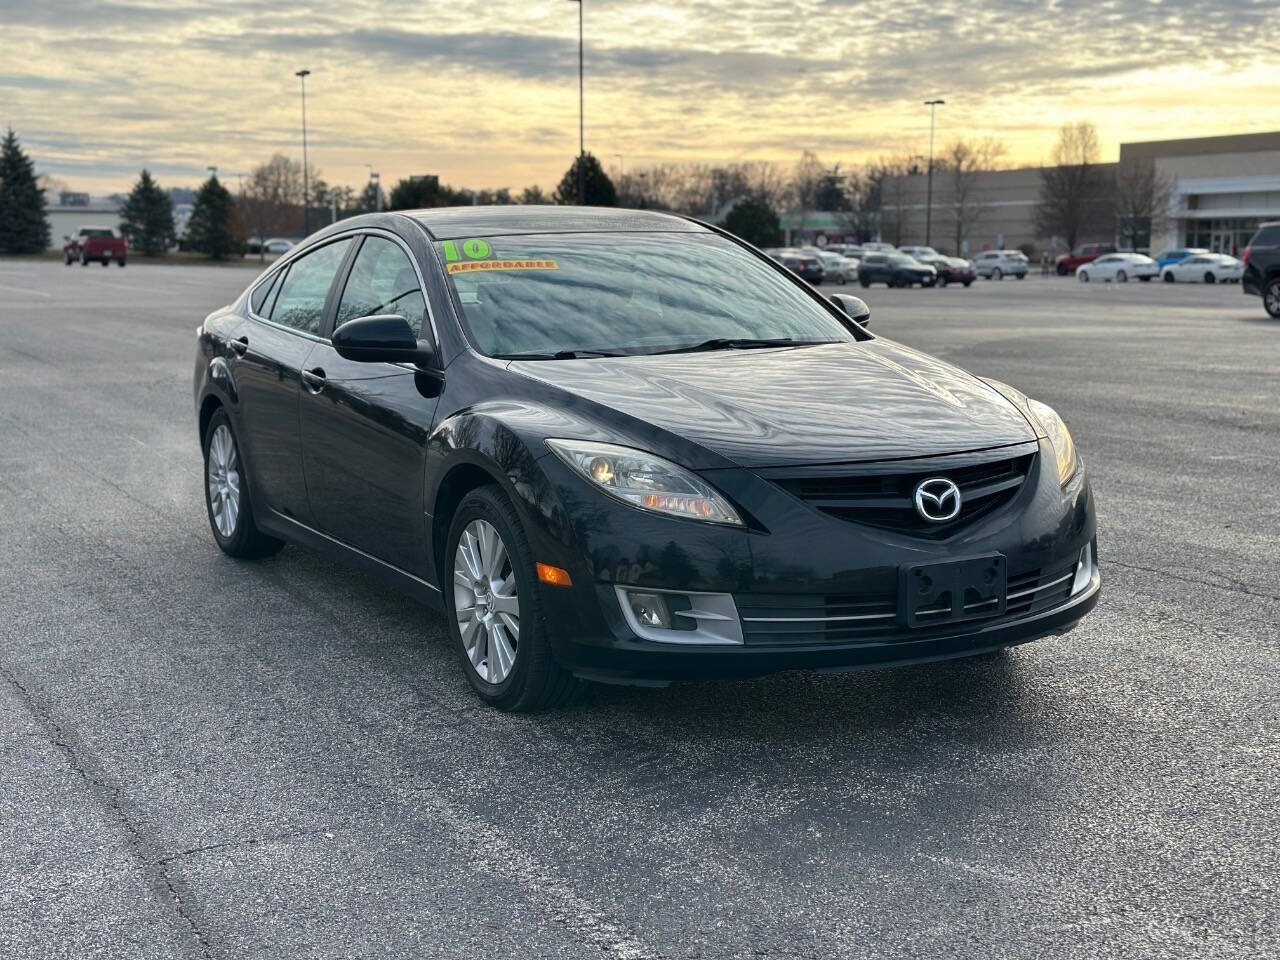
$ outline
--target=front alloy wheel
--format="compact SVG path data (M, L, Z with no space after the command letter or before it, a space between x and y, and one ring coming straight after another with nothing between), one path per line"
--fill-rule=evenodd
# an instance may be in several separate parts
M518 656L520 627L520 604L514 572L505 544L493 525L484 519L476 519L467 525L457 545L453 567L454 609L464 650L471 666L481 680L494 685L501 684L511 672Z
M540 590L564 590L563 586L545 587L539 581L533 554L517 511L500 487L493 485L474 489L463 498L453 516L440 567L447 577L451 570L452 584L443 584L450 633L472 688L490 705L506 711L525 712L562 704L572 697L578 685L574 676L557 663L549 639Z

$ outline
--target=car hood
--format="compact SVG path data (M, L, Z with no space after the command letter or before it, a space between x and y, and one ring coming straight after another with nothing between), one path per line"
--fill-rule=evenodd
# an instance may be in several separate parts
M983 381L951 365L893 342L878 340L797 348L737 350L615 358L512 362L511 369L571 394L655 426L744 467L755 467L864 461L940 455L1025 442L1036 436L1022 413Z

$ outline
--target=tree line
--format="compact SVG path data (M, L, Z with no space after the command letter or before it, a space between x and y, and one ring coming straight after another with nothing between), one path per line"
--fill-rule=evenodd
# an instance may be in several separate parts
M243 253L251 237L261 242L274 235L297 236L305 227L366 212L473 204L578 204L578 165L582 164L586 204L664 210L724 223L728 230L759 246L782 243L781 214L790 212L793 227L804 230L810 211L831 214L841 233L861 241L879 238L899 245L912 236L911 219L918 216L920 176L928 174L926 158L918 155L886 155L855 168L827 164L807 150L791 168L772 162L656 164L610 177L592 153L574 160L550 195L533 185L516 194L509 189L475 190L451 187L435 177L403 177L383 198L372 181L360 189L330 185L313 166L304 173L300 162L279 153L241 178L234 194L214 173L196 191L192 212L182 236L177 233L171 196L144 168L120 209L121 228L135 250L145 256L161 255L176 245L218 259ZM1098 137L1090 123L1064 125L1048 165L1043 167L1034 223L1041 236L1061 238L1069 246L1110 222L1124 245L1142 246L1162 223L1173 187L1150 163L1128 163L1109 177L1098 161ZM957 253L993 206L979 175L1002 166L1006 150L1000 141L958 138L944 145L933 161L933 211L938 233ZM0 253L41 252L50 245L43 190L12 129L0 146Z

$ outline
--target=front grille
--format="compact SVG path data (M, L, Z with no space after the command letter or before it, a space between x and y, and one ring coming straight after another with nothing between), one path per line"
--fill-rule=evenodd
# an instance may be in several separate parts
M1058 561L1046 567L1011 573L1007 581L1007 608L1003 615L949 622L935 626L909 628L899 611L897 591L873 594L735 594L745 645L783 645L864 644L871 647L959 634L1044 611L1068 600L1077 563L1075 557Z
M1027 477L1035 458L1034 452L950 468L942 466L921 468L917 462L908 470L894 472L891 465L874 464L840 473L814 472L783 476L771 473L769 479L788 492L824 513L842 520L939 539L949 536L959 528L997 509L1014 498ZM945 523L928 522L914 509L913 496L918 483L932 477L948 477L960 488L963 506L956 518Z

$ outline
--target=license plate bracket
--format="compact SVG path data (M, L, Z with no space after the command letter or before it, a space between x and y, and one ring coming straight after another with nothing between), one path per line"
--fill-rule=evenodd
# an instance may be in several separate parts
M1005 614L1007 602L1007 569L1004 554L991 554L928 564L907 564L900 567L899 610L903 620L909 628L919 628L993 617Z

